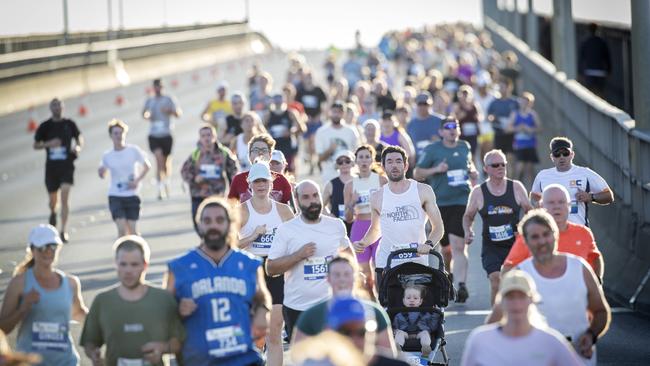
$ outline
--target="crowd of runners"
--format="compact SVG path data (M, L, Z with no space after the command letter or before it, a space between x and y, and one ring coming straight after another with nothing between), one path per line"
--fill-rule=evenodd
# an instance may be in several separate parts
M64 103L56 98L50 103L51 117L36 130L33 148L46 150L45 184L49 195L49 224L38 225L29 234L27 258L18 265L6 291L0 313L0 328L7 334L17 328L17 352L0 358L2 362L40 362L44 365L77 365L80 359L68 327L71 318L84 323L79 346L94 365L160 365L171 356L181 365L407 365L402 347L409 338L417 339L422 350L414 362L430 362L433 320L429 313L392 314L378 303L379 287L392 251L414 249L404 260L430 266L428 251L440 251L459 305L475 294L467 284L469 247L480 234L482 266L491 291L492 315L467 338L462 365L596 365L596 340L606 332L612 315L602 290L604 263L589 226L588 209L592 204L607 205L613 201L613 191L594 170L573 164L576 148L569 136L540 141L543 124L534 109L535 96L522 88L515 53L495 51L488 33L460 24L385 34L377 48L367 49L360 44L346 53L332 52L323 64L310 64L302 54L289 54L286 80L276 81L257 64L247 77L248 90L232 92L227 82L218 83L216 96L201 112L196 145L179 169L190 194L186 225L196 230L198 245L168 263L162 289L144 281L152 253L137 227L141 209L140 189L154 163L158 200L169 197L175 119L183 114L178 102L166 92L160 79L152 81L154 94L145 101L141 116L150 122L148 141L153 163L143 148L126 142L129 125L118 117L108 122L107 133L113 146L103 154L98 170L99 179L111 179L107 202L118 235L113 247L118 283L95 297L89 309L84 302L79 279L56 268L56 259L68 239L69 193L74 182L75 160L85 143L77 124L63 115ZM424 289L410 283L400 293L407 308L423 307ZM535 173L541 157L555 166ZM481 233L474 232L477 213L482 218Z

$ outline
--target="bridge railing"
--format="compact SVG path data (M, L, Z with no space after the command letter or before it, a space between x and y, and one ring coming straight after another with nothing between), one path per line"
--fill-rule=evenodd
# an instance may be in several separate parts
M590 222L606 262L605 285L609 296L637 308L650 312L650 286L645 286L650 274L650 193L650 136L635 129L635 121L627 114L600 99L574 80L567 80L565 74L557 70L551 62L532 50L521 40L516 37L486 12L484 19L485 28L491 32L495 48L500 51L513 50L519 58L523 87L536 96L536 105L544 130L542 141L547 141L554 136L567 136L575 142L577 163L587 166L600 174L615 192L616 203L605 207L590 205ZM548 154L548 147L545 143L540 149L542 155Z

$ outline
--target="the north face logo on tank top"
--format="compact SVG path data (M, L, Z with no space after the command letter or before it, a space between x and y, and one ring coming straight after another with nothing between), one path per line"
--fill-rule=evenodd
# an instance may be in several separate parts
M397 222L415 220L419 219L419 213L416 207L409 205L403 206L397 206L394 211L388 212L385 213L386 217L390 218L393 222Z

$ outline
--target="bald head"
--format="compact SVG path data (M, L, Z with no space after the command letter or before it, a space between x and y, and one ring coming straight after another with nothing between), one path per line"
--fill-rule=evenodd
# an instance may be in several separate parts
M311 221L319 220L322 209L322 199L319 186L313 180L303 180L297 184L295 191L298 204L302 215L306 220Z
M542 194L542 200L541 205L548 213L552 215L558 226L562 227L566 224L571 208L571 200L569 192L564 186L557 184L551 184L545 188Z

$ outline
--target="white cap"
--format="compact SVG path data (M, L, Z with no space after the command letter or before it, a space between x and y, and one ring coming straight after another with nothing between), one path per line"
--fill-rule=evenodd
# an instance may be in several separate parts
M503 275L500 283L499 294L503 296L512 291L520 291L524 293L535 301L538 301L539 297L534 280L529 274L521 270L514 269Z
M270 161L278 161L276 162L286 163L286 160L284 155L282 151L278 150L274 150L271 155L271 157Z
M27 244L38 248L43 247L49 244L53 244L62 245L63 243L60 237L59 233L56 228L50 225L44 224L40 224L40 225L32 229L29 235L29 243Z
M349 158L353 161L355 160L355 156L354 155L351 151L343 149L339 150L335 153L335 161L339 159L340 157L344 157L344 156Z
M229 86L228 82L224 80L222 80L218 82L217 86L217 90L222 89L227 89Z
M260 179L272 180L272 177L269 166L268 164L261 162L253 164L249 170L249 174L247 180L249 183L254 181Z

